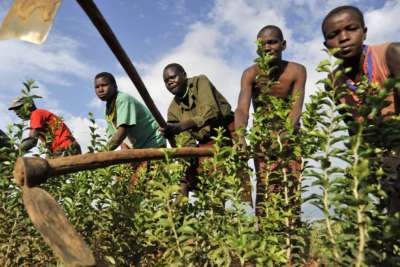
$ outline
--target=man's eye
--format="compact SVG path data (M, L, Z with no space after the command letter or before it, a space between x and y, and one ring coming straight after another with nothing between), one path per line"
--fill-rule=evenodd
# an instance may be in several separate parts
M331 33L330 33L326 35L327 40L328 39L331 39L335 37L337 34L338 33L333 33L335 32Z

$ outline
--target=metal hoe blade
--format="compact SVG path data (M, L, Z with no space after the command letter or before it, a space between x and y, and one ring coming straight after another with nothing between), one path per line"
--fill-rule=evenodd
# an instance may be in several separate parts
M67 266L94 266L96 263L92 253L90 249L81 237L67 219L63 210L52 196L46 191L37 187L33 187L23 186L23 201L26 209L35 227L41 234L46 243L50 246L53 251L63 262Z

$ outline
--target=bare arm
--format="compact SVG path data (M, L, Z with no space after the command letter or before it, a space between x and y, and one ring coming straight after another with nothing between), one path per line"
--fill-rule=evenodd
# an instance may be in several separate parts
M395 78L400 78L400 43L394 43L390 44L386 54L387 63L392 77Z
M293 123L293 127L297 127L296 126L299 122L302 110L305 92L306 72L305 66L299 65L296 70L296 79L294 83L292 92L292 96L294 100L292 110L289 115L289 116Z
M238 104L235 113L235 129L242 129L247 127L249 115L249 110L251 102L252 94L252 86L254 81L257 74L257 70L255 66L252 66L244 71L242 75L241 82L241 88L238 100Z
M20 145L20 149L22 152L26 152L28 151L37 145L39 134L39 129L31 129L29 133L29 137L28 137L23 140L22 141Z
M122 144L123 140L127 137L127 128L131 126L122 125L120 126L119 126L114 134L109 141L107 145L108 150L112 151Z
M160 127L159 129L162 135L166 137L171 137L189 129L194 128L196 125L194 121L190 119L184 121L176 123L166 123L168 124L164 127Z
M391 43L388 48L386 52L386 60L390 73L390 77L393 78L400 78L400 43ZM386 107L382 109L382 114L386 114L391 111L395 110L395 104L396 100L398 97L398 93L395 88L394 91L388 96L386 100L390 102L389 106Z

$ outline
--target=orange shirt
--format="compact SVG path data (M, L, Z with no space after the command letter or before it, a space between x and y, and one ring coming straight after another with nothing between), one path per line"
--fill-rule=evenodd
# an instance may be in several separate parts
M390 76L390 72L386 60L386 52L388 47L391 43L383 43L385 44L373 45L365 46L363 68L361 68L362 73L359 73L368 77L370 83L377 83L383 88L385 82L388 78ZM343 98L339 101L353 106L355 105L358 106L362 105L362 103L354 92L356 90L356 86L352 81L348 79L347 82L349 86L348 91L351 94ZM389 112L394 113L396 112L394 94L390 93L386 100L389 101L390 105L381 110L384 115ZM359 116L357 114L353 114L353 119L358 120Z

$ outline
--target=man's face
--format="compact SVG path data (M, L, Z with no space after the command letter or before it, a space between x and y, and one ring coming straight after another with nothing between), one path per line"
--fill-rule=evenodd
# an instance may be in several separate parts
M108 101L109 100L113 97L117 90L116 86L106 77L100 77L96 79L95 80L95 90L96 94L100 100L104 101Z
M170 67L166 69L165 69L163 73L163 78L166 88L174 95L179 96L183 96L186 90L187 82L187 80L186 73L183 72L174 67Z
M281 39L279 35L276 30L270 29L266 29L258 36L258 40L262 41L261 42L261 47L262 51L271 55L274 59L275 60L281 60L282 56L282 52L286 47L286 41Z
M23 120L29 120L30 118L30 113L31 113L29 109L28 108L27 104L25 104L19 107L14 109L15 114L20 118Z
M341 48L335 55L336 57L345 59L348 58L352 58L361 54L362 52L362 46L364 41L366 37L367 28L362 26L362 24L358 16L354 11L350 10L345 10L341 12L336 14L335 14L328 18L325 24L323 29L325 37L325 41L324 43L327 48Z

